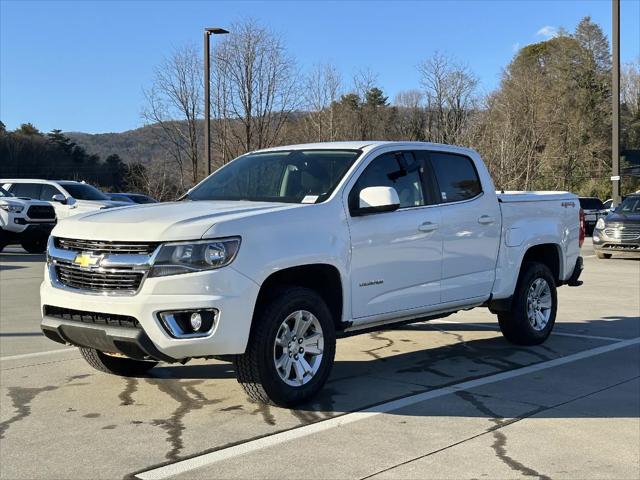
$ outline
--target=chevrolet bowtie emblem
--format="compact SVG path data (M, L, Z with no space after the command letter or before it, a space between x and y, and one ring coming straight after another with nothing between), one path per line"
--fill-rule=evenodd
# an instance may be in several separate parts
M102 256L94 255L87 252L83 252L74 257L73 263L84 268L95 266L100 262Z

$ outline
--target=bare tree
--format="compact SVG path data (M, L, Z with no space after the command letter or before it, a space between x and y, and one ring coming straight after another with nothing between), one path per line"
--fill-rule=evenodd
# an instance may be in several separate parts
M250 19L232 26L234 34L218 44L214 52L214 107L224 128L223 133L225 149L232 153L237 154L274 145L278 140L286 121L298 104L295 63L287 53L283 43L278 36ZM217 138L221 138L220 127Z
M342 80L340 75L335 66L328 64L319 64L314 67L306 78L304 84L304 96L307 112L306 120L312 133L312 138L318 141L333 141L336 137L336 103L340 97Z
M198 120L202 113L202 61L194 46L189 46L174 51L171 56L167 57L155 71L152 87L144 90L147 104L142 113L145 120L155 125L158 140L165 147L168 154L174 159L179 171L181 187L185 188L185 175L191 173L190 183L196 183L199 178L199 147Z
M460 64L440 53L437 52L418 66L426 99L427 116L426 135L429 140L445 143L460 143L464 130L467 126L469 115L473 108L478 81L474 74L465 66Z
M413 140L419 141L424 139L425 119L423 101L424 103L424 94L418 90L409 90L400 92L395 96L394 104L398 110L395 126L400 139Z

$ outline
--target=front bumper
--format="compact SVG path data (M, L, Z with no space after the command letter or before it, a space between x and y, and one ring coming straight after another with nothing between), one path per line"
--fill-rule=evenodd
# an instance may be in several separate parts
M135 295L123 296L82 293L53 286L47 270L40 290L43 313L45 305L85 312L91 312L134 317L140 324L140 332L127 328L125 332L106 325L88 325L70 320L43 316L42 327L45 334L54 332L68 343L106 351L117 346L117 339L134 336L126 342L137 347L151 357L166 360L176 360L214 355L242 354L245 350L249 335L253 311L259 288L257 284L228 265L218 270L155 278L146 278L139 292ZM190 309L217 309L219 313L215 327L209 336L200 338L172 338L163 326L158 317L158 312ZM129 354L120 348L114 348L115 352Z

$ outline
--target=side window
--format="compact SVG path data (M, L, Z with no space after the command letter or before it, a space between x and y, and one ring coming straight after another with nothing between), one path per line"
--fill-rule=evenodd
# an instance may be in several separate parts
M471 159L465 156L453 154L437 152L431 152L430 157L431 163L436 177L443 203L455 202L470 199L478 195L482 192L481 184L476 170Z
M47 184L43 184L45 185L42 185L42 189L40 195L40 200L49 201L51 201L53 196L57 194L62 194L59 190L52 186Z
M388 153L375 158L367 167L358 180L349 197L350 208L357 208L360 191L367 187L382 186L393 187L398 194L401 208L420 206L426 205L421 176L423 171L422 162L418 162L410 151L402 153Z
M35 199L39 199L40 197L41 184L27 183L18 183L13 185L11 189L11 193L18 197L21 197Z

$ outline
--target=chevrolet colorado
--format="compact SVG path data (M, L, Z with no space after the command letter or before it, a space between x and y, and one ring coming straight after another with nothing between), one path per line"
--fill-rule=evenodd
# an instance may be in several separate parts
M78 346L86 361L99 370L120 375L139 375L161 362L185 362L192 358L223 358L233 360L238 379L252 400L288 406L307 400L322 388L334 363L336 337L377 329L396 323L439 318L459 310L485 306L496 314L504 337L517 344L532 345L545 341L554 326L557 308L556 287L565 284L577 285L583 262L579 252L585 229L576 195L559 192L497 192L481 157L471 149L430 143L361 141L287 146L249 153L227 164L190 190L180 201L103 210L61 220L50 237L45 277L41 287L42 329L51 340Z

